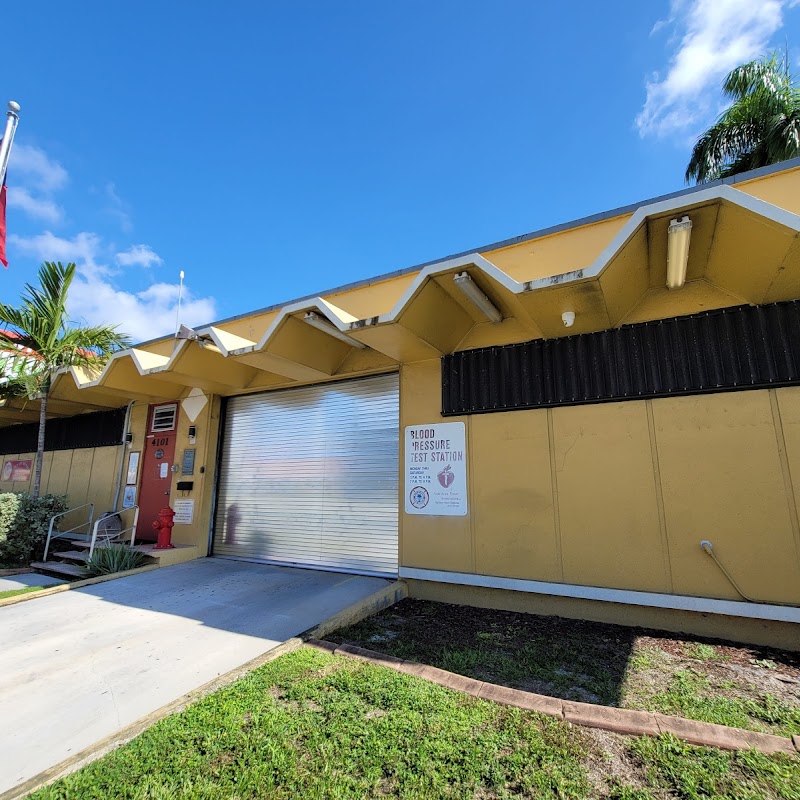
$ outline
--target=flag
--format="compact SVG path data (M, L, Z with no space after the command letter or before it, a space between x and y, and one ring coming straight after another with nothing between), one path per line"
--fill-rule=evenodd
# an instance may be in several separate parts
M5 179L4 178L0 191L0 261L6 269L9 265L6 257L6 198L7 192Z
M2 184L0 187L0 261L6 269L8 267L8 263L6 255L6 199L7 195L6 180L6 176L2 175ZM2 145L3 139L0 137L0 146Z

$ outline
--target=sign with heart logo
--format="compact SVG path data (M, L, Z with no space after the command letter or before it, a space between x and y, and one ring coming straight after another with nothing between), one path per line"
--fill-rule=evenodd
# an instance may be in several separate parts
M405 509L407 514L449 516L463 516L467 514L467 477L465 431L463 422L408 426L405 430Z

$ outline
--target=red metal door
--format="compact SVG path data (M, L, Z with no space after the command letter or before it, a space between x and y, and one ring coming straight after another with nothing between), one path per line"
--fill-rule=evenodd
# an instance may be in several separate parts
M154 542L158 536L153 524L159 511L170 503L170 493L175 450L178 407L176 403L151 405L148 413L147 432L143 452L139 496L140 513L137 529L137 538Z

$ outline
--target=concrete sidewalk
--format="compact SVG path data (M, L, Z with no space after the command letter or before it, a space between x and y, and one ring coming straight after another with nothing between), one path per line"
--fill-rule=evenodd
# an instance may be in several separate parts
M0 593L30 587L48 587L63 584L64 580L44 575L35 573L25 573L1 578L0 579Z
M0 792L6 791L218 676L245 663L387 586L384 579L269 566L218 559L203 559L18 604L0 610Z

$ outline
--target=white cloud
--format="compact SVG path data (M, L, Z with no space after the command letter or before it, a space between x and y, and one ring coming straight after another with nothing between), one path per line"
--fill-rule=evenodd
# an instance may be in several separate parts
M63 188L68 180L68 174L62 165L52 159L41 149L31 145L20 144L14 143L9 163L9 172L11 176L21 173L23 177L23 183L41 192L48 194Z
M145 244L132 245L127 251L117 253L115 257L117 263L121 266L137 266L148 267L161 265L164 262L152 248Z
M721 80L736 65L757 57L768 51L770 38L783 26L782 8L792 4L784 0L672 0L669 19L657 22L653 29L653 35L665 27L674 29L676 45L664 77L657 74L647 83L646 101L635 121L641 136L652 135L661 136L673 133L685 133L688 129L709 121L719 110Z
M154 283L143 291L134 293L121 290L102 278L84 279L82 275L72 286L70 296L70 313L74 318L84 320L90 324L116 324L121 332L128 334L134 341L139 342L174 333L179 284ZM181 322L193 327L212 321L217 313L214 298L195 298L185 285L181 307Z
M34 197L25 187L10 185L7 190L9 207L19 209L32 217L43 220L51 224L58 224L63 218L63 209L51 199Z
M13 234L8 237L9 243L23 254L30 256L39 261L46 261L77 262L83 269L98 273L107 272L109 268L97 260L102 257L102 240L96 233L83 232L79 233L72 239L63 238L55 235L48 230L40 234L30 237L23 237Z
M13 235L9 237L9 245L22 253L40 260L63 261L75 261L78 267L76 278L70 290L69 311L71 318L91 324L113 324L136 341L143 341L174 332L179 285L155 281L142 291L134 292L119 288L116 280L121 274L106 263L110 252L98 234L83 231L70 239L59 237L48 231L41 234L28 238ZM189 288L184 285L181 309L181 322L191 326L205 324L216 318L216 303L213 297L195 297ZM140 253L149 253L160 261L157 255L148 245L135 245L129 249L128 254L140 249Z

